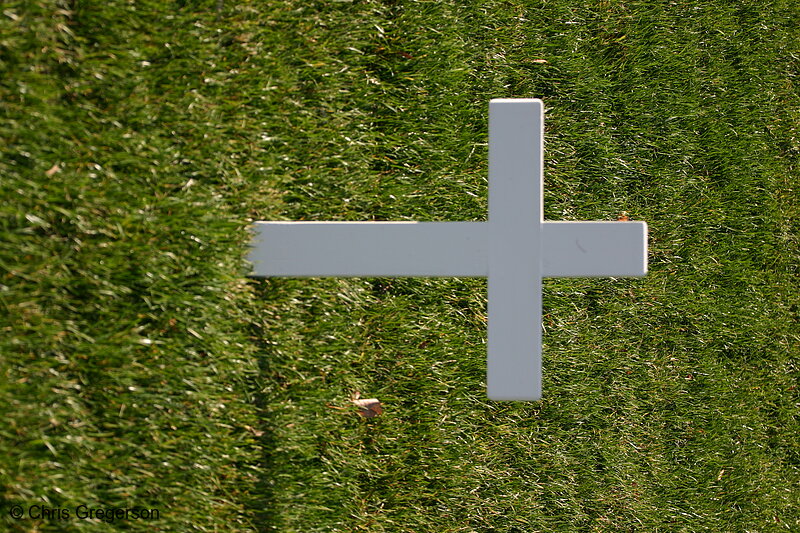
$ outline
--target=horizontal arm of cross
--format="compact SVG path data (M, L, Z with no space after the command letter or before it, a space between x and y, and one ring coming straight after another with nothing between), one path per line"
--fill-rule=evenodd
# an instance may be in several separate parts
M287 276L296 277L486 277L489 273L488 222L256 222L255 236L249 258L253 265L253 277ZM541 224L542 240L541 260L543 277L612 277L645 276L647 268L647 230L645 222L576 222L546 221Z

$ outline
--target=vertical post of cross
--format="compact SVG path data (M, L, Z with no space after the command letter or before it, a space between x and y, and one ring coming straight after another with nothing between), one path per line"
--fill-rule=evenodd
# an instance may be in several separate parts
M543 215L543 103L535 99L495 99L490 102L489 125L488 308L487 392L491 400L537 400L541 398L541 358L542 270L541 251Z

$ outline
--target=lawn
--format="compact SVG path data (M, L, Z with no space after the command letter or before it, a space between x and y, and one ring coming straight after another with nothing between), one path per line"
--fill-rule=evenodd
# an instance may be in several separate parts
M800 169L800 8L791 1L589 2L269 1L245 0L9 0L0 9L0 411L0 523L8 531L546 532L551 531L794 531L800 529ZM486 219L488 100L500 97L540 97L545 103L545 218L552 220L614 220L623 214L650 224L649 275L641 279L549 279L544 282L544 399L536 403L496 403L485 397L486 283L481 279L249 279L245 258L253 220L363 220L478 221ZM83 509L146 509L158 512L155 518L78 516ZM352 397L379 398L385 411L375 418L360 418Z

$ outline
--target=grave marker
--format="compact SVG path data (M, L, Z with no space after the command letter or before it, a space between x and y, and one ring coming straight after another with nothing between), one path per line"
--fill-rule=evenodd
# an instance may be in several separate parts
M495 99L490 102L489 133L489 214L487 222L256 222L253 247L249 256L255 277L289 276L294 277L488 277L488 327L487 394L493 400L537 400L541 398L541 286L543 277L603 277L644 276L647 271L647 225L643 222L556 222L543 220L543 103L537 99Z

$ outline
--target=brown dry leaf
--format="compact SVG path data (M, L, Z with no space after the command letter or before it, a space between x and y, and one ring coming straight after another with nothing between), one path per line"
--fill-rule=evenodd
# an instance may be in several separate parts
M263 436L264 432L260 430L258 430L249 425L245 425L244 427L245 429L256 437L260 437Z
M627 212L623 211L622 213L618 215L617 220L620 221L628 221L630 220Z
M45 172L46 176L48 177L52 177L53 175L61 170L61 168L58 164L54 164L50 169Z
M359 409L359 415L365 418L372 418L383 413L383 409L379 400L374 398L368 399L354 399L353 402Z

